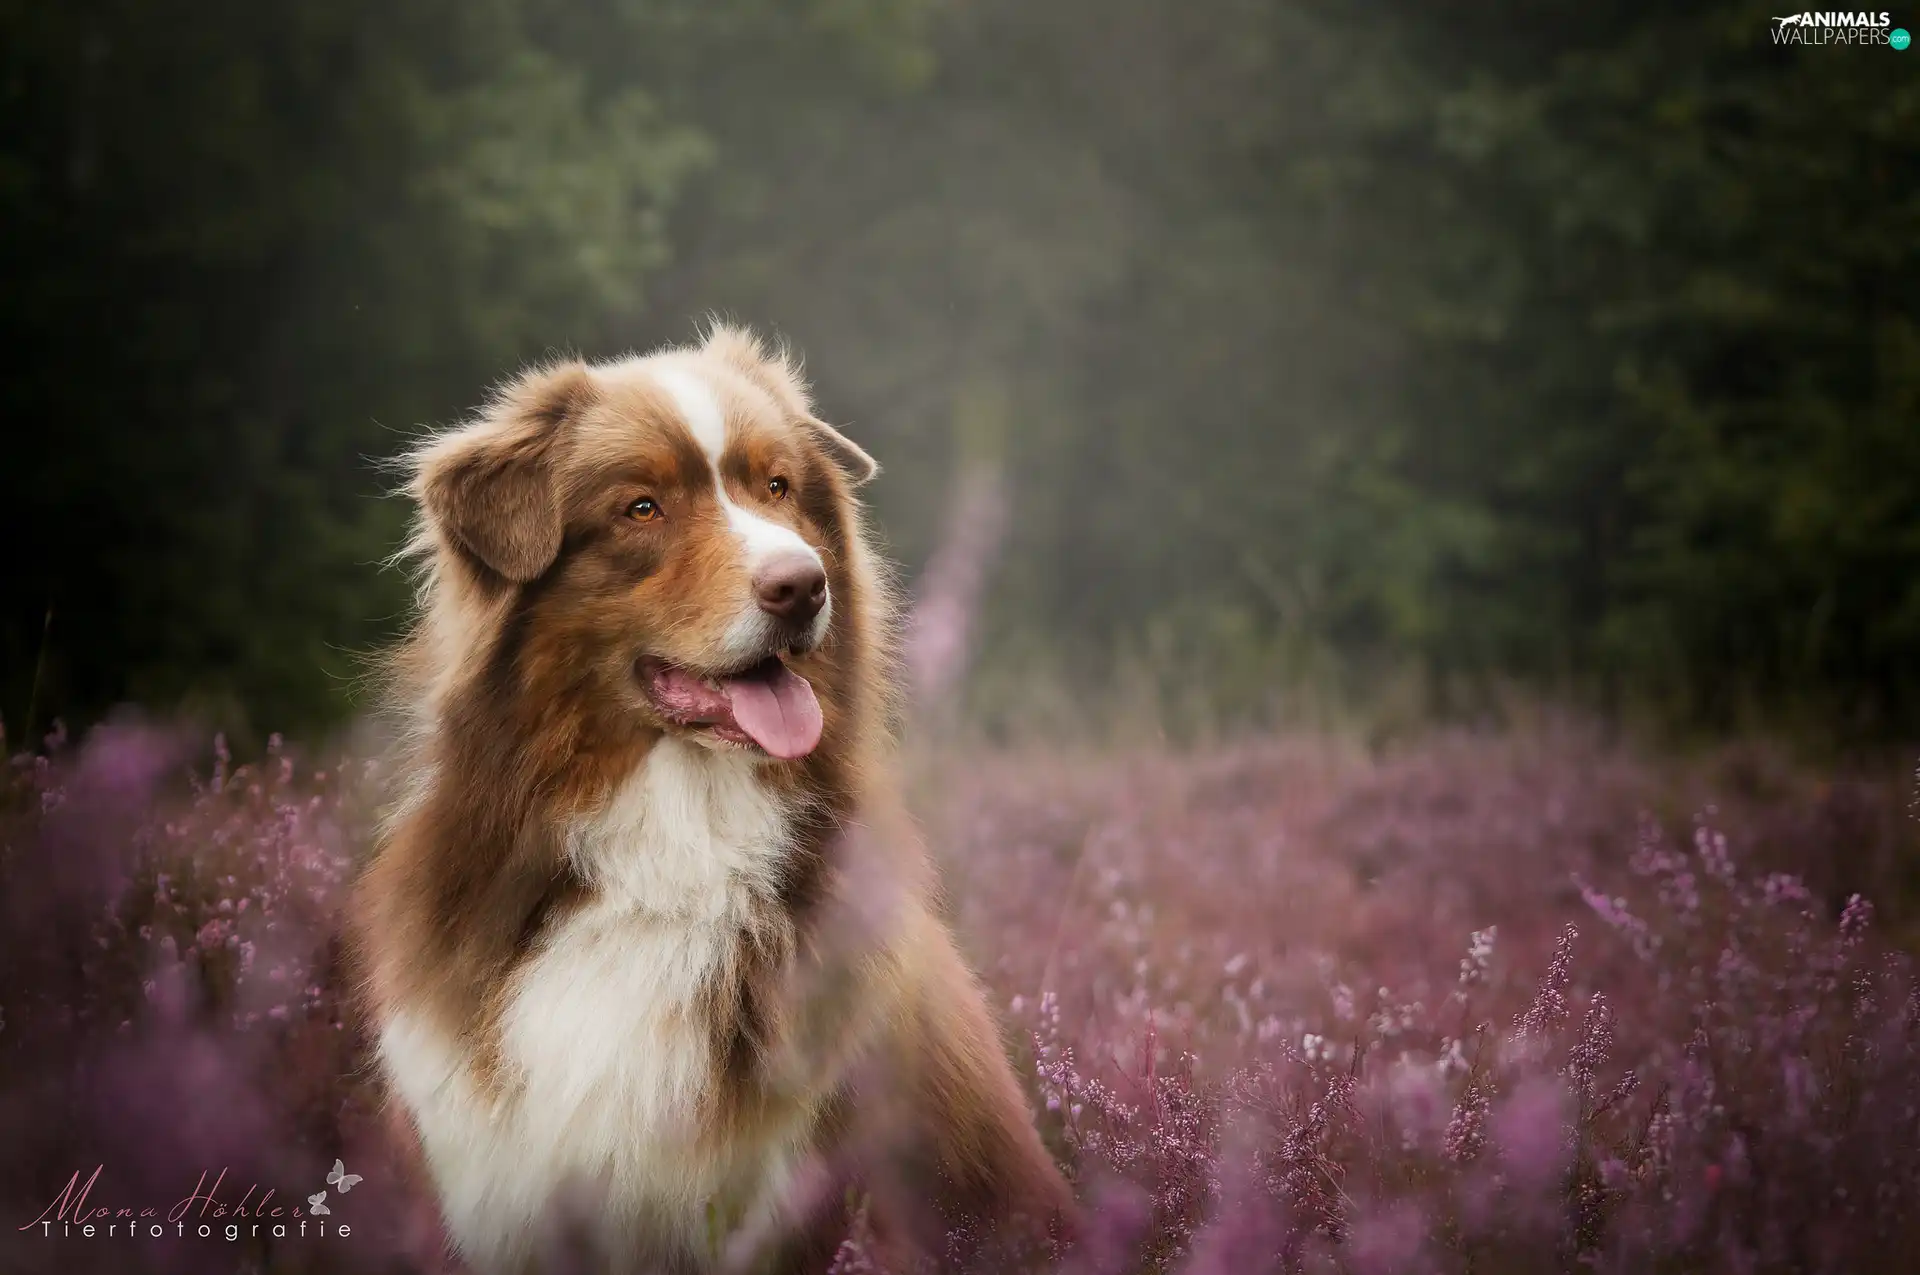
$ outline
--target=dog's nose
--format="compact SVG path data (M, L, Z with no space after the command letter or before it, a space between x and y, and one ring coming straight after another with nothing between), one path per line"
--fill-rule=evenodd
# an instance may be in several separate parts
M821 611L827 599L827 581L822 565L810 555L793 553L783 555L761 566L754 576L753 585L760 609L780 619L797 624L810 623Z

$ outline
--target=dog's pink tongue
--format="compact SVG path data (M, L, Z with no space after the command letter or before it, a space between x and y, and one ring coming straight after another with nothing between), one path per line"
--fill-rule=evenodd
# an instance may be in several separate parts
M805 756L819 744L823 724L820 708L810 683L776 662L771 672L724 680L723 686L727 694L735 724L769 754L780 759L793 759Z

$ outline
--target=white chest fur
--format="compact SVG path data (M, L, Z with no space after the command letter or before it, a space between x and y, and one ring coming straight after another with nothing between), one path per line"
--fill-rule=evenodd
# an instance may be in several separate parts
M602 811L571 830L568 849L576 868L593 887L594 900L555 927L514 977L500 1021L502 1074L497 1099L480 1095L462 1052L424 1023L399 1015L384 1025L380 1051L389 1079L415 1116L450 1226L465 1255L483 1269L516 1264L557 1207L572 1199L614 1245L645 1232L698 1250L706 1246L709 1201L722 1194L734 1205L768 1195L798 1151L780 1143L730 1149L721 1159L697 1145L698 1117L714 1067L711 1038L699 1010L701 997L737 939L753 898L771 893L787 836L785 813L758 780L753 759L664 739Z

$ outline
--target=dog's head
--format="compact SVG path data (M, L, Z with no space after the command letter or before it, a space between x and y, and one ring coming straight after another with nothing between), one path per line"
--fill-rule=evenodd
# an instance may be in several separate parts
M719 327L701 345L603 364L568 362L526 373L506 388L474 423L434 440L417 454L414 487L440 574L455 573L501 630L490 660L509 666L521 691L619 714L718 749L743 748L790 760L814 751L839 678L832 652L856 617L858 515L849 492L878 471L871 456L815 416L793 363L740 330Z

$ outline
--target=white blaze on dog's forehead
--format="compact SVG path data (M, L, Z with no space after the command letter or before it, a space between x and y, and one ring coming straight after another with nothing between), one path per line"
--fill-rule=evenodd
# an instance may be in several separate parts
M665 362L654 369L656 380L668 392L691 435L707 456L714 471L717 495L731 528L746 548L749 563L758 563L782 552L801 552L818 563L818 554L793 530L736 505L727 494L719 469L726 445L726 419L714 390L695 370Z
M717 472L725 450L726 434L725 417L717 397L707 383L693 370L670 363L662 363L653 369L656 380L668 392L694 440L702 449Z

